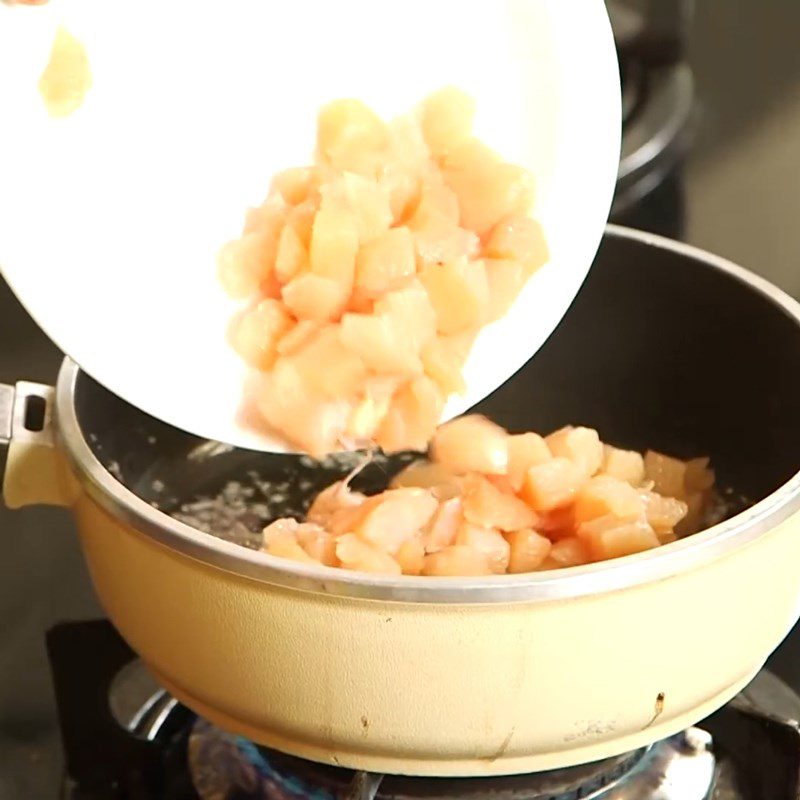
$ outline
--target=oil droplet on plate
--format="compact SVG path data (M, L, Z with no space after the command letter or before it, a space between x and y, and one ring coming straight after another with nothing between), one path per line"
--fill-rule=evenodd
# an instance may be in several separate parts
M61 25L56 32L48 63L39 80L39 90L49 115L55 118L62 118L68 116L81 106L92 84L92 77L86 52L83 44Z

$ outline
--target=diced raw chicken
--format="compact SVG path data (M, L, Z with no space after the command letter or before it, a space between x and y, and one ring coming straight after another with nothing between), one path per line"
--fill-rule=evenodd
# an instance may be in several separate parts
M548 538L538 533L531 528L525 528L507 533L506 536L510 549L508 568L508 573L519 573L530 572L537 569L541 565L551 552L553 546Z
M329 526L332 518L337 512L361 507L366 499L364 494L351 490L345 481L338 481L320 492L315 498L307 512L306 517L309 522L324 527Z
M311 197L301 203L289 209L286 215L286 225L292 227L305 249L307 253L311 243L311 239L314 222L319 208L319 198Z
M526 472L520 495L535 511L550 511L571 504L586 480L584 471L571 460L563 457L555 457L548 461L533 465Z
M685 488L687 492L697 491L704 492L709 490L713 487L715 480L715 476L714 471L709 468L709 457L693 458L686 462L686 467L684 481Z
M470 523L487 528L496 528L502 531L512 531L533 526L537 521L537 516L531 507L514 495L504 493L482 476L469 476L463 480L463 515Z
M265 549L268 554L282 558L306 564L319 565L320 562L307 553L295 539L283 538L277 538L268 544Z
M299 273L307 269L309 264L308 253L295 227L287 223L282 230L278 242L274 270L276 278L284 285Z
M373 315L375 302L374 299L357 289L354 289L347 304L346 309L347 312Z
M391 486L396 489L406 486L415 486L421 489L430 489L439 500L446 500L461 493L461 473L443 464L438 464L423 458L418 461L413 461L394 476Z
M327 566L339 566L339 561L336 555L336 540L329 532L317 525L311 524L302 524L298 526L296 536L297 542L304 551L315 560Z
M351 351L359 356L367 367L377 373L391 374L406 378L418 375L422 372L423 366L419 355L391 317L387 315L346 313L342 318L340 332L341 340Z
M311 394L294 366L281 358L277 360L271 372L263 376L256 399L257 406L265 421L281 432L302 449L314 456L320 457L335 450L346 428L350 412L349 404L343 400L326 401L317 395Z
M688 493L685 497L686 509L686 514L682 520L676 524L675 533L680 537L696 532L704 527L704 515L706 504L706 495L698 491Z
M235 321L230 334L233 347L248 365L260 370L267 370L272 366L277 356L277 347L280 340L292 326L292 320L281 303L273 299L264 299L254 307L243 312L241 316Z
M420 193L420 180L418 175L396 164L392 163L385 166L379 178L379 183L388 192L390 207L392 212L394 225L404 225L418 202Z
M437 383L445 395L453 393L463 394L467 387L462 376L462 369L471 345L472 338L468 333L466 337L462 334L451 336L445 336L439 335L432 339L423 347L421 355L424 372Z
M332 279L309 272L304 272L295 277L283 287L281 294L282 299L287 308L300 320L309 320L319 322L338 320L347 305L348 293L343 289L341 284Z
M625 481L635 487L640 486L645 478L644 460L641 454L635 451L624 450L604 444L603 449L604 454L601 469L602 473Z
M490 474L483 477L496 489L505 494L510 495L515 495L516 491L511 484L507 476L508 475L502 475Z
M312 320L301 320L294 324L292 328L280 339L277 345L277 352L281 355L285 355L290 356L297 352L317 334L322 328L324 323Z
M475 259L479 255L480 243L478 237L474 234L448 222L431 223L428 227L412 232L417 262L423 269L428 266L437 265Z
M462 395L467 388L461 373L463 361L459 354L455 352L451 342L452 337L446 336L438 336L429 341L422 349L422 365L426 375L436 383L446 396L455 392Z
M480 245L477 235L459 226L459 210L458 199L453 191L446 186L440 174L430 171L421 178L417 205L408 216L406 223L412 234L418 259L423 264L438 264L476 256Z
M389 143L388 154L378 173L378 183L387 192L394 225L405 225L420 201L422 175L430 170L429 154L417 120L410 114L393 121L389 128Z
M378 315L385 315L391 320L395 330L401 332L407 344L417 353L436 335L436 316L429 297L421 283L416 280L412 280L401 289L389 291L375 302L374 313Z
M623 519L641 517L645 510L643 500L638 491L625 481L606 475L599 475L590 479L578 492L574 504L574 520L577 525L590 520L610 515Z
M567 505L545 512L539 512L536 528L539 532L545 535L553 541L559 541L564 538L574 535L575 530L574 505Z
M531 466L550 460L552 455L544 439L536 433L530 432L516 435L510 435L507 440L508 454L508 461L507 478L516 493L521 489L528 470Z
M671 497L682 499L685 493L685 482L687 466L685 462L649 449L645 454L644 461L646 479L653 481L653 489L660 494Z
M475 103L458 89L448 88L431 96L417 111L386 124L358 99L333 101L319 111L315 163L283 170L273 178L266 202L248 212L243 236L223 248L219 257L219 276L228 293L254 307L268 298L279 302L285 315L277 325L271 316L261 330L258 314L248 314L232 344L255 373L266 376L255 403L247 396L242 421L257 427L263 421L301 447L345 446L378 445L389 451L426 448L448 395L466 390L461 370L481 326L505 312L522 287L532 268L546 257L538 225L527 217L532 196L531 178L522 169L506 163L470 134ZM301 416L307 417L309 431L302 431ZM337 336L331 336L327 323L336 325ZM492 275L487 275L486 258L492 262ZM498 474L496 465L487 467L487 474ZM293 405L287 398L302 395Z
M271 555L307 564L317 564L321 563L320 559L315 558L307 552L298 541L298 532L304 528L304 535L310 534L310 529L317 527L298 523L293 519L288 518L277 520L265 528L262 535L263 539L262 550Z
M424 567L425 557L425 549L420 539L415 537L405 540L400 546L395 558L403 573L409 575L420 575Z
M262 532L262 543L265 547L273 541L280 538L287 538L296 539L297 530L300 524L294 518L279 518L265 527Z
M420 279L427 292L436 315L436 325L438 333L446 335L477 329L487 321L489 304L489 290L485 268L482 261L461 260L442 264L431 264L425 267L420 274Z
M404 225L418 203L420 194L420 178L416 171L411 171L396 163L389 163L384 166L378 179L381 186L387 192L394 225Z
M273 269L277 242L274 234L258 232L244 234L242 238L227 243L221 250L218 257L218 277L223 287L230 297L237 299L249 297L258 291L261 284L270 277Z
M387 159L387 165L394 165L408 173L415 174L429 171L432 166L429 149L424 139L417 112L411 112L394 118L389 125L389 141Z
M430 462L426 460L419 460L411 463L395 476L391 483L392 488L411 487L430 489L437 499L446 500L461 493L461 481L459 473L442 464Z
M326 528L335 538L347 533L353 533L366 512L363 503L357 506L344 507L332 513L326 525Z
M447 87L429 96L422 104L422 129L426 143L434 156L442 155L471 136L473 120L475 113L475 103L473 98L457 88Z
M625 478L602 472L588 478L581 460L591 436L560 442L571 447L576 460L552 454L545 440L533 433L511 436L482 417L462 417L439 428L439 432L456 429L455 443L469 442L468 452L473 458L479 438L498 434L523 479L518 491L507 473L483 474L471 466L421 460L410 464L395 477L388 491L368 498L349 489L347 478L324 490L314 499L304 524L288 518L276 521L263 531L264 550L304 561L298 547L320 564L394 574L456 576L471 576L553 570L634 554L675 541L679 535L697 530L712 496L707 459L697 459L691 480L708 488L688 493L686 501L653 492L651 481L634 486ZM637 463L626 450L605 450L612 469L639 484ZM354 537L367 546L365 550L352 542Z
M353 533L348 533L339 537L336 541L336 556L344 568L356 571L379 574L396 575L402 574L401 568L397 561L384 551L371 545Z
M463 521L463 508L461 498L455 496L440 502L438 508L422 533L422 542L426 553L433 553L444 549L454 544L457 535Z
M282 356L279 360L289 364L296 370L302 383L312 393L335 400L348 398L358 392L364 385L367 378L367 371L363 361L342 343L337 326L329 325L323 327L291 356Z
M313 167L295 167L285 169L274 176L271 183L271 190L280 194L287 203L293 206L301 203L306 200L312 190L318 188L317 170Z
M560 569L561 565L556 561L554 560L548 555L544 560L535 570L537 572L551 571L556 569Z
M503 574L509 566L510 550L510 545L499 531L495 529L482 527L465 521L460 526L455 539L456 545L466 546L484 555L492 572L496 574Z
M389 136L386 124L370 109L363 102L353 99L344 99L329 103L319 112L318 121L317 148L319 152L331 165L341 170L364 173L371 173L378 162L377 157L388 144Z
M439 551L426 555L423 570L423 575L436 576L485 576L493 573L488 559L485 554L469 546L456 544Z
M355 226L359 242L366 243L388 231L393 221L388 191L374 180L349 172L344 172L341 176L336 178L322 188L322 208L346 211Z
M377 548L392 555L396 555L403 542L410 538L418 535L429 521L438 507L438 502L431 492L424 489L404 488L385 491L379 495L369 498L364 505L365 512L356 526L355 532L362 539Z
M413 379L398 391L375 434L375 440L385 452L391 453L409 449L423 451L427 448L430 437L430 431L434 430L441 416L444 406L444 399L438 386L427 376L423 375Z
M458 198L453 190L447 186L441 175L431 170L421 177L417 204L407 221L408 228L418 232L428 230L448 230L458 227L459 219L459 203Z
M243 230L243 235L251 233L257 233L277 239L289 213L286 204L281 197L270 197L258 207L250 208L247 213Z
M547 262L549 255L541 225L529 216L512 216L501 220L492 230L485 247L484 253L492 258L513 260L521 265L527 276Z
M464 472L473 471L491 475L504 475L508 466L508 435L504 429L484 417L475 414L451 420L438 428L430 446L432 459L455 470Z
M590 428L567 426L545 437L545 440L552 454L569 459L579 467L587 478L593 475L601 468L604 453L602 443L596 430Z
M582 539L576 536L569 536L561 539L553 543L549 556L560 567L564 567L579 566L591 562L591 554L587 543Z
M434 460L457 471L474 471L486 474L505 474L508 466L508 434L504 429L484 417L476 414L457 418L439 427L436 432L431 444L431 453Z
M640 552L659 546L660 542L654 531L645 520L621 520L613 515L592 520L583 524L578 527L578 535L586 541L593 560L601 560L615 558Z
M483 260L486 272L488 291L488 321L494 321L503 317L511 307L528 279L528 275L522 264L516 260L487 258Z
M309 252L310 268L315 275L332 280L340 286L346 298L350 296L354 281L356 257L359 249L359 237L356 218L350 211L331 204L327 206L324 201L313 222Z
M527 214L533 203L533 186L530 174L521 168L501 161L499 157L484 144L472 137L449 149L442 161L444 180L457 195L461 212L460 219L463 226L481 236L487 233L506 216Z
M666 497L651 491L642 491L640 495L642 499L647 521L659 537L671 533L682 519L687 515L688 507L686 502L670 497Z
M416 273L416 262L413 238L408 228L403 227L390 229L361 246L356 259L355 288L369 297L378 297L387 291L400 288L403 281Z
M355 441L374 441L378 429L389 412L393 398L401 381L397 376L376 376L368 378L363 391L363 397L352 410L347 428L348 433Z

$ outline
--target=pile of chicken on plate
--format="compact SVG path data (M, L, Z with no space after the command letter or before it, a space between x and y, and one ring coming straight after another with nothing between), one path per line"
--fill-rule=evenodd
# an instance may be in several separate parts
M449 395L463 391L462 367L481 328L505 314L532 273L549 258L540 225L530 216L534 183L527 170L506 162L472 134L474 102L460 90L446 88L428 98L412 113L387 124L359 100L334 101L319 112L315 164L286 170L275 177L267 200L249 213L242 236L228 243L219 254L219 275L227 294L248 304L231 326L231 344L253 371L248 400L251 416L302 449L318 458L348 443L371 442L387 452L427 447Z

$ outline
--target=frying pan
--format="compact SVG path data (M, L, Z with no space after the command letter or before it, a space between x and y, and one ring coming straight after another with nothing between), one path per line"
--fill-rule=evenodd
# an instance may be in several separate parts
M636 231L609 227L588 280L565 319L533 361L478 408L511 429L550 430L569 422L595 426L604 439L631 448L651 447L685 457L709 454L732 507L731 517L707 531L638 555L565 570L481 578L384 577L290 563L190 527L168 513L222 489L229 481L288 483L290 491L265 498L274 515L305 499L347 467L219 446L160 423L108 392L67 359L54 389L24 383L4 392L10 439L4 489L9 507L38 502L61 503L73 512L97 595L112 621L160 682L183 703L214 723L289 754L345 767L412 775L496 775L564 767L622 753L687 727L727 701L752 678L800 614L800 305L760 278L713 255ZM387 462L363 478L370 486L384 482L396 463Z

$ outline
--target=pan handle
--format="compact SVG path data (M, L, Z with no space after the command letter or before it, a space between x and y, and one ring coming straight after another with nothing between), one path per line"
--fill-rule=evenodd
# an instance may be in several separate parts
M54 388L46 385L22 381L13 386L0 383L0 476L3 480L3 494L6 506L13 509L36 504L71 506L78 497L78 485L55 442L52 415Z

